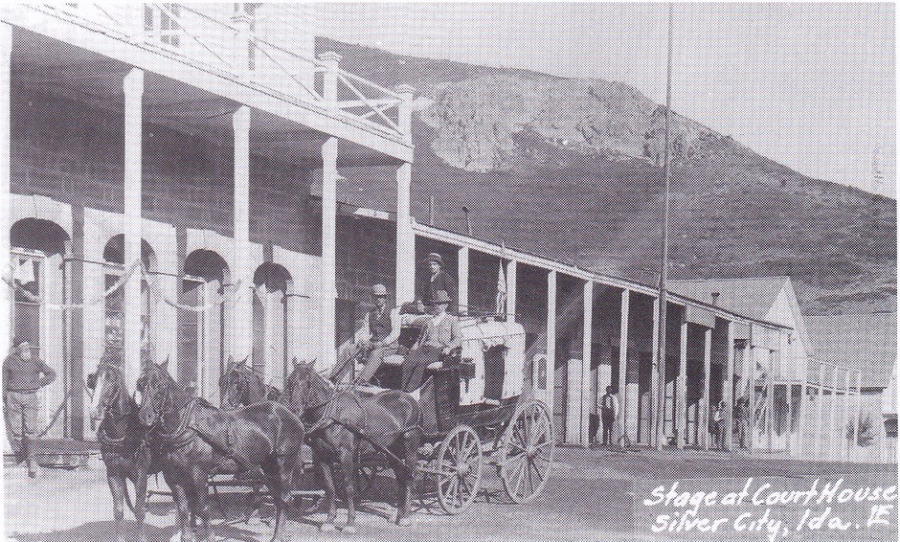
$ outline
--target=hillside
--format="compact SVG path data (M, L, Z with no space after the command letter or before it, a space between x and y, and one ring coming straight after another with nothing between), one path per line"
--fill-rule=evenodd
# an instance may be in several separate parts
M427 220L427 197L434 195L438 205L437 226L464 231L462 205L470 207L475 235L605 272L624 275L653 285L658 271L662 177L661 163L663 109L627 84L597 80L567 79L521 70L492 68L403 56L319 38L317 49L340 52L344 68L389 87L404 81L416 87L421 96L414 120L413 212L419 221ZM676 112L674 120L671 246L672 276L679 278L788 275L794 279L804 312L816 314L896 309L896 201L799 174ZM341 197L352 202L392 209L394 193L389 170L359 168L346 172Z

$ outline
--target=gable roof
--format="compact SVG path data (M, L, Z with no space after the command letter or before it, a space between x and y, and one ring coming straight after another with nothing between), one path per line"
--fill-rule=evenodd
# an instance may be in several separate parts
M815 316L806 316L807 330L817 358L861 371L861 385L865 388L884 388L888 387L897 362L897 313L864 314Z
M789 281L789 276L771 277L674 280L669 281L669 289L680 295L707 303L713 303L713 293L718 293L715 304L731 311L759 320L766 320L769 312L778 295Z

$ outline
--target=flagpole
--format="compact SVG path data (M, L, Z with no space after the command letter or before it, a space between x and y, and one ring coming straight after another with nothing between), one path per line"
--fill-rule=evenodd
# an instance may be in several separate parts
M659 286L658 351L656 372L658 376L657 404L655 420L655 449L663 449L663 422L665 409L666 363L667 293L668 258L668 233L670 208L671 156L671 138L670 134L671 108L672 52L673 44L673 4L669 3L668 11L667 75L664 138L664 201L662 223L661 257Z

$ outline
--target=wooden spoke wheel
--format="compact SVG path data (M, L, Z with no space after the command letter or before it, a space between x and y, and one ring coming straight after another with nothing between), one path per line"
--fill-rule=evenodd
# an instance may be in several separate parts
M504 433L498 459L499 474L506 492L515 503L526 503L538 496L544 488L551 472L555 445L552 421L545 405L539 401L533 400L525 403L518 408Z
M478 494L482 473L482 446L476 431L467 425L458 425L446 436L439 447L436 464L436 480L438 501L442 509L447 513L453 515L461 513L470 506Z

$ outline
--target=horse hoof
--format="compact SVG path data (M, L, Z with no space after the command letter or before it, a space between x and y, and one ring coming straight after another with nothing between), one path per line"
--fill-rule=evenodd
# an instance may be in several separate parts
M397 524L402 527L407 527L411 526L411 522L410 518L406 517L402 517L404 518L400 518L397 520Z
M334 524L330 523L325 523L320 526L320 532L335 532L336 528Z
M357 531L355 526L349 525L347 526L346 526L342 529L342 533L350 535L356 534Z

